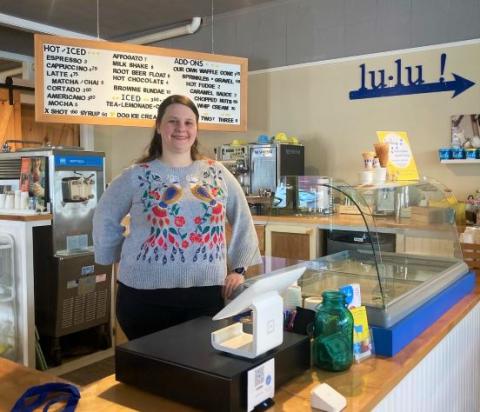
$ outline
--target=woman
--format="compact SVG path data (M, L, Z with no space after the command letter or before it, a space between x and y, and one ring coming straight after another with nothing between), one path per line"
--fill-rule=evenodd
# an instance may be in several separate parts
M111 264L119 261L117 304L117 319L128 338L133 339L203 315L212 316L223 307L224 302L243 281L244 268L261 262L256 234L247 203L239 184L223 165L199 156L197 133L199 115L196 107L189 97L174 95L165 99L158 109L155 132L148 150L148 154L114 180L102 196L95 212L93 233L96 263ZM126 214L130 214L130 235L124 238L120 222ZM227 218L232 227L232 236L227 253L225 239L225 223Z

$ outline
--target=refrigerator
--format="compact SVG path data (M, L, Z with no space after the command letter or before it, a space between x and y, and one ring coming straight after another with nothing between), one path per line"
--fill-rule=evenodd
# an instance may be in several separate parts
M19 347L17 310L16 289L14 273L14 245L13 238L8 234L0 233L0 357L6 358L14 361L18 361Z

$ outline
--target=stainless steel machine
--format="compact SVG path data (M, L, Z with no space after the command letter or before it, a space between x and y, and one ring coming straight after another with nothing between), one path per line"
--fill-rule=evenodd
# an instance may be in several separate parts
M250 193L254 195L260 195L265 191L274 193L279 183L282 176L304 176L304 145L295 144L273 143L271 144L249 144L250 187Z
M36 325L40 335L42 346L51 363L59 364L65 352L61 339L81 331L90 330L90 342L98 342L98 349L110 347L111 266L95 265L93 251L92 225L94 211L100 197L104 190L104 153L74 149L48 147L0 154L0 171L5 164L10 166L9 178L25 179L26 169L25 164L32 165L30 180L37 180L27 185L32 195L37 198L38 204L43 205L52 212L52 226L35 227L33 233L35 309ZM17 165L16 176L12 172L12 165ZM36 172L33 165L37 165Z
M248 152L249 152L247 144L239 145L229 144L225 144L215 148L216 158L229 169L230 172L236 177L243 189L245 194L249 194L249 185L250 179L248 162L249 156Z
M304 146L300 144L275 143L261 144L252 143L243 145L223 145L216 148L216 156L237 178L245 192L248 202L253 208L254 213L263 213L264 206L270 202L271 198L279 184L282 176L304 176Z

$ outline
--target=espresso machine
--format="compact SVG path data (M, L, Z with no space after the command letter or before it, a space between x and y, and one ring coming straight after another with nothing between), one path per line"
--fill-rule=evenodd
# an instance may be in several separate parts
M111 345L110 322L112 285L111 276L111 266L96 265L94 261L92 230L94 212L105 185L104 166L105 162L104 153L68 148L45 147L0 154L0 169L7 164L11 170L13 165L17 165L17 179L24 178L25 164L40 165L36 173L42 175L40 181L41 189L30 194L37 197L37 208L43 208L52 213L52 225L33 228L35 321L40 337L40 342L49 362L54 365L59 365L66 352L69 337L76 340L81 332L89 333L88 340L96 346L90 350L105 349Z
M215 149L217 160L223 163L232 173L240 183L254 214L261 214L266 212L266 208L270 206L272 197L276 190L282 176L304 176L304 146L300 144L274 143L251 143L242 145L226 144Z
M274 193L279 183L282 176L304 176L304 146L300 144L270 143L268 144L249 144L249 165L250 173L249 194L259 196Z
M216 159L222 163L238 180L245 194L249 194L249 180L250 180L248 164L248 145L244 144L225 144L215 148Z

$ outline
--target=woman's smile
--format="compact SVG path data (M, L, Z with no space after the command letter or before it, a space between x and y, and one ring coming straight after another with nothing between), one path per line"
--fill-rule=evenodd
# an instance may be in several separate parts
M167 152L180 153L189 152L197 136L197 126L195 114L191 109L184 105L180 104L171 104L166 110L158 127L158 131L162 138L162 143L163 149Z

